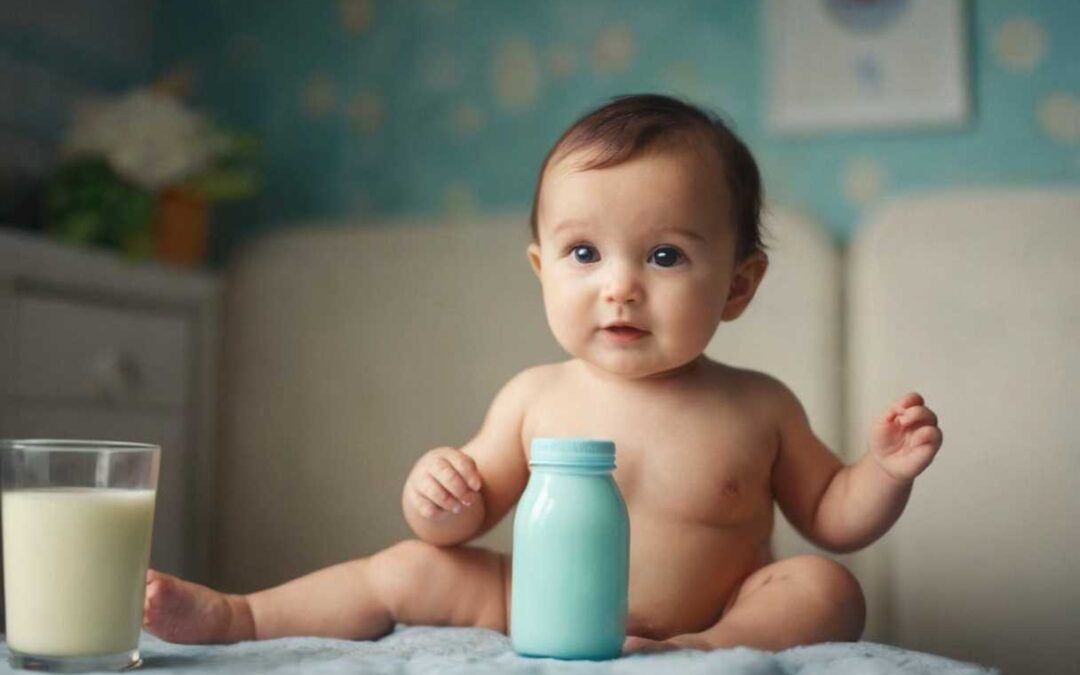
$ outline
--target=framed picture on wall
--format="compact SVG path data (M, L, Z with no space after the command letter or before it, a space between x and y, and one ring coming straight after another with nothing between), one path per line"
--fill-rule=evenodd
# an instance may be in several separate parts
M969 116L966 9L964 0L767 0L765 21L768 70L769 123L775 131L786 133L813 133L903 129L932 126L962 126Z

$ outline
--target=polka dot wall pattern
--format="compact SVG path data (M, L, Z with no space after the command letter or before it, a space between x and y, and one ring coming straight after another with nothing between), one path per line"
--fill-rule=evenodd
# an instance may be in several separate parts
M635 49L635 42L634 37L630 30L624 26L618 25L604 28L596 38L593 48L593 63L595 70L599 73L611 73L624 72L630 67L633 60Z
M474 191L467 183L455 182L445 186L443 193L443 215L452 220L463 220L475 214L476 210Z
M867 158L855 158L850 160L843 174L843 193L849 202L857 207L864 209L874 204L881 195L885 184L885 171L877 161Z
M498 105L507 110L517 110L533 104L538 99L540 84L540 71L536 49L530 40L515 37L504 39L496 49L492 63L492 75L493 93Z
M340 21L343 28L352 34L361 34L366 32L372 27L375 17L375 0L340 0Z
M1051 139L1061 143L1076 144L1080 139L1080 99L1071 94L1062 92L1050 93L1038 102L1037 115L1041 129Z
M570 46L563 44L557 44L548 48L548 59L549 69L553 77L559 79L564 79L574 74L578 67L578 56L575 50Z
M382 97L374 92L362 92L355 95L352 99L349 106L349 116L354 130L361 134L373 134L382 127L384 111Z
M421 59L419 78L430 92L442 92L454 90L461 85L465 77L465 67L459 55L447 48L441 48L424 52Z
M484 113L476 106L470 103L462 103L457 106L453 112L452 117L452 125L456 132L461 136L471 136L481 131L486 121Z
M227 123L261 132L270 165L259 211L270 226L314 217L349 217L362 210L364 219L529 209L537 168L549 145L572 119L615 94L645 91L674 92L721 112L761 159L767 194L817 218L843 238L853 232L870 211L897 194L957 187L1043 183L1080 184L1080 43L1071 34L1080 21L1080 2L984 0L971 4L970 71L974 113L965 127L951 131L839 134L793 139L777 136L764 124L768 73L759 3L683 0L677 6L638 0L480 2L476 0L313 0L309 3L268 3L256 21L236 4L193 0L162 6L161 40L169 57L161 69L180 63L196 63L202 105Z
M308 117L316 119L327 116L335 107L337 98L335 82L324 74L316 74L309 78L303 92L303 108Z
M1036 66L1045 54L1047 38L1045 32L1037 22L1023 17L1005 21L997 33L994 45L998 59L1006 67L1015 71L1030 71Z

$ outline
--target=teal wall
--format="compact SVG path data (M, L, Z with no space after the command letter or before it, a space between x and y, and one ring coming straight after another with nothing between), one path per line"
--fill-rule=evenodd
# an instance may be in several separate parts
M226 214L218 222L227 240L242 239L253 232L315 219L373 220L385 216L525 210L530 202L539 162L562 129L579 114L613 95L647 90L678 94L724 112L758 155L770 197L814 215L843 239L857 227L861 212L896 194L943 187L1033 184L1076 184L1080 179L1080 6L1075 0L974 0L968 3L974 115L962 129L786 139L767 130L762 4L752 0L683 0L661 3L648 0L553 0L546 2L483 0L299 0L253 3L194 0L161 3L158 27L160 69L189 63L199 76L199 103L223 122L257 131L265 142L266 189L255 208Z
M83 0L73 1L0 0L0 193L13 181L47 174L55 165L74 104L81 99L110 95L147 81L154 75L154 28L159 14L157 4L143 0ZM0 222L4 221L3 207L0 203Z

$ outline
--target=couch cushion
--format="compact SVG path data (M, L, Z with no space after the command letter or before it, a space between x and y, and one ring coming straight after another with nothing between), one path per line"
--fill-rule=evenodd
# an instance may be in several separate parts
M892 400L908 390L919 390L938 413L946 441L934 465L917 481L907 510L893 531L876 548L883 572L873 593L883 593L892 621L892 636L902 646L1001 666L1007 672L1062 672L1080 661L1080 643L1075 638L1080 598L1075 562L1080 559L1080 539L1077 535L1080 416L1077 412L1080 357L1080 191L1002 190L917 197L899 201L884 209L860 232L851 260L849 433L852 447L863 444L872 418Z

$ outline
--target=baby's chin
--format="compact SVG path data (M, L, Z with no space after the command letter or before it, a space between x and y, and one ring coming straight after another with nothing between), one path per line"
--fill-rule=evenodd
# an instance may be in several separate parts
M696 355L692 358L672 359L658 359L642 358L638 355L629 354L622 356L584 354L577 357L607 374L627 380L637 380L660 379L681 373L692 367L700 355Z

